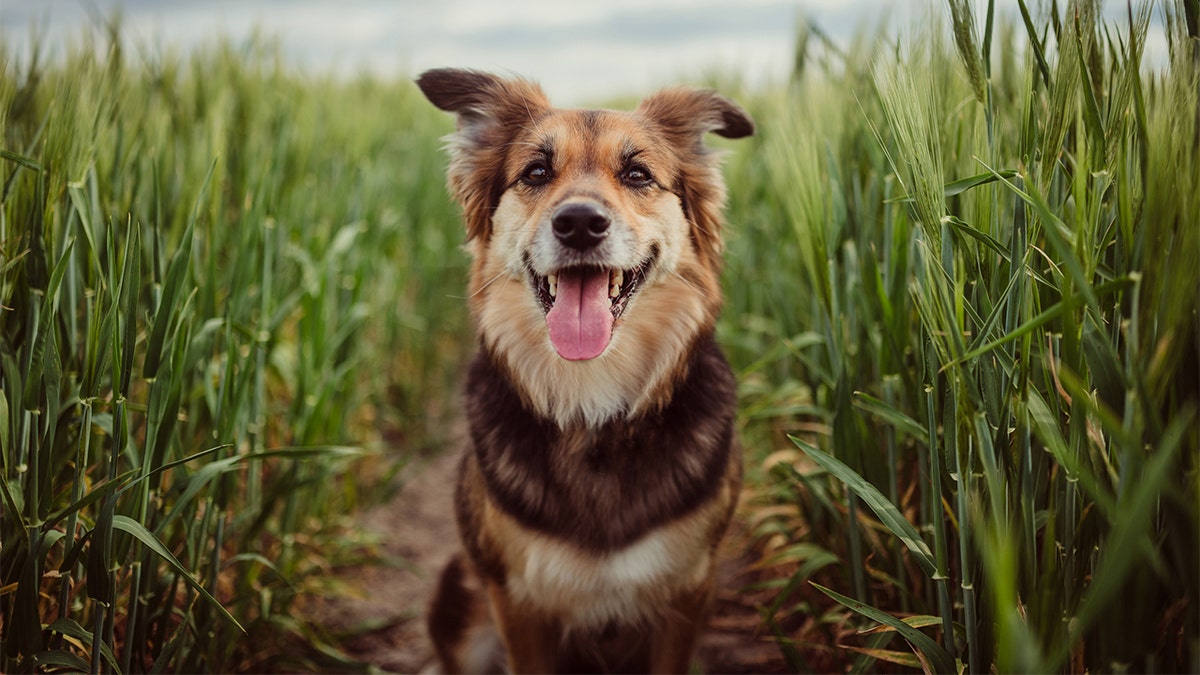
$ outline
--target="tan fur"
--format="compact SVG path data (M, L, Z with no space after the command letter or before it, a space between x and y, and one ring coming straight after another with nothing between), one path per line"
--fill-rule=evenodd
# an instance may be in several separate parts
M486 422L486 407L470 413L475 450L464 456L457 495L459 526L468 553L445 570L430 617L430 631L447 670L491 669L499 665L468 656L470 638L481 631L477 608L486 599L513 672L547 672L560 668L649 669L656 672L686 672L714 585L715 555L741 489L741 458L731 442L733 384L723 358L703 357L703 368L715 370L720 389L707 398L689 365L714 350L711 340L720 305L721 212L726 194L715 155L701 141L708 131L735 139L752 134L754 125L737 106L711 92L676 87L650 96L633 112L555 109L535 84L470 71L438 70L424 74L418 83L433 103L458 115L458 130L450 139L449 188L463 208L472 263L468 300L485 357L480 386L510 387L520 401L521 430L498 430L508 419ZM611 339L599 356L577 361L560 356L548 337L546 308L537 284L573 265L640 275L623 309L615 302ZM629 462L621 453L646 453L674 463L676 487L646 483L663 495L628 495L631 510L613 523L607 539L592 537L555 517L581 507L571 500L591 498L608 505L614 496L587 489ZM595 205L610 221L601 244L584 252L563 246L550 224L557 210L573 202ZM685 380L691 396L721 413L705 425L683 423L691 412L676 409ZM675 432L645 448L623 447L624 438L660 438L646 426L670 409ZM552 170L552 181L526 180L536 165ZM563 511L542 512L544 498L561 500ZM545 446L519 448L525 433ZM585 518L605 518L584 506ZM611 462L612 469L596 468L595 461ZM637 535L604 544L627 531Z

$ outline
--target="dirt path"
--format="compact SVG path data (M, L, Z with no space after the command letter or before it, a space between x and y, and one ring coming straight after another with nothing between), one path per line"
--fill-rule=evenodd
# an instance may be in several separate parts
M415 673L427 667L434 657L425 632L423 614L440 569L459 546L453 518L452 495L458 453L448 453L408 468L401 491L392 501L364 513L362 527L382 538L385 556L406 560L407 566L356 567L336 570L340 579L358 591L358 597L321 600L310 620L319 621L333 634L357 633L344 639L341 647L352 657L386 672ZM697 655L705 673L783 672L785 668L778 647L757 634L758 618L755 606L765 598L744 588L750 581L744 537L736 526L727 543L728 553L720 568L722 583L706 635Z

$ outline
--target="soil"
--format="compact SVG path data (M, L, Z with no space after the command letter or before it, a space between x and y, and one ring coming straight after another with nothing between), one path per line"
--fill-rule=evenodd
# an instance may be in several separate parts
M452 489L458 453L452 452L414 463L402 477L402 487L394 499L363 514L360 526L384 541L384 557L403 560L405 565L362 566L338 569L332 572L353 591L349 597L321 598L305 604L304 619L319 625L326 634L341 635L340 647L353 659L385 672L417 673L433 666L433 653L424 626L424 612L441 567L459 547L452 506ZM724 546L726 550L719 567L720 587L709 623L698 650L697 659L701 673L763 673L784 672L788 669L779 648L769 636L761 634L758 608L771 597L747 588L755 579L749 540L740 522L735 522Z

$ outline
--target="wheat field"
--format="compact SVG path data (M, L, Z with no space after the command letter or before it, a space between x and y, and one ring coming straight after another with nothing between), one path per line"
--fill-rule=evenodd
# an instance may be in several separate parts
M1121 20L1102 20L1099 2L1018 3L1019 16L949 0L917 27L864 27L850 45L833 45L817 25L800 25L791 81L759 89L716 75L708 83L746 105L761 129L752 140L728 146L729 224L720 338L741 381L739 429L747 452L748 493L741 517L752 535L762 626L753 638L776 643L791 671L1063 672L1200 670L1200 346L1200 46L1194 0L1131 6ZM473 346L463 296L466 272L458 214L445 195L441 139L453 125L406 80L317 76L290 66L268 38L181 54L135 50L113 24L52 62L0 54L0 671L187 672L248 669L247 651L288 653L287 670L317 669L339 653L338 640L297 619L291 610L302 593L334 593L327 570L371 555L355 533L354 514L384 499L408 460L443 448L455 418L457 377ZM1166 64L1144 62L1149 36L1166 38Z

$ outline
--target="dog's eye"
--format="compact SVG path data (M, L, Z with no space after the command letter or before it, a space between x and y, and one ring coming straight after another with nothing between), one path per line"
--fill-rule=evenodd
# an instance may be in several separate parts
M532 186L538 186L546 184L550 180L551 176L549 168L542 161L537 161L526 167L521 176L520 180L527 185Z
M645 167L638 165L632 165L624 170L621 175L621 180L628 185L632 187L645 187L649 185L654 181L649 171Z

